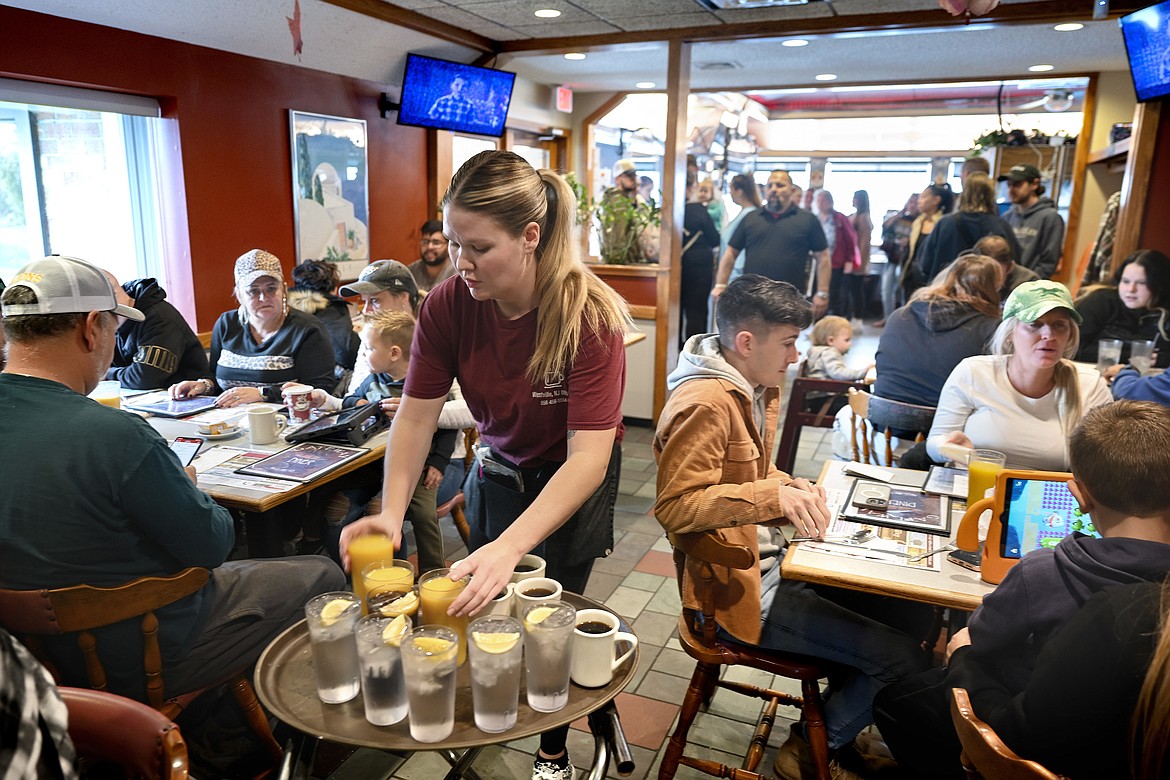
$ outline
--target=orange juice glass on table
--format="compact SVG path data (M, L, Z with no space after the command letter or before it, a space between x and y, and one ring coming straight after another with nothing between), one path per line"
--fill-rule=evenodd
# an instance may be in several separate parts
M364 592L367 596L376 589L381 589L385 586L392 586L396 591L407 592L413 588L415 575L414 567L409 561L401 559L388 559L369 563L361 571Z
M967 500L968 506L985 497L988 491L994 487L997 475L1004 469L1006 460L1004 453L992 450L982 449L973 449L970 454L968 460L968 491Z
M384 534L367 534L353 539L350 543L348 549L353 590L355 594L362 602L364 615L365 611L365 587L362 574L365 567L372 563L380 561L393 560L395 551L392 539Z
M117 409L121 409L120 388L120 382L112 380L101 380L90 396L94 400L103 405Z
M449 577L451 568L442 568L430 571L422 575L419 580L419 591L423 623L430 625L439 625L448 627L458 635L459 641L457 664L461 666L465 662L467 655L467 632L468 616L448 616L447 611L450 606L466 587L470 580L469 575L453 582Z

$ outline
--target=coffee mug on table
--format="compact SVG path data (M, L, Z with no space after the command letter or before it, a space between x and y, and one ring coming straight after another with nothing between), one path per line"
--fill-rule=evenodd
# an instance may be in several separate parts
M257 407L248 409L247 413L251 443L255 445L270 444L276 442L279 434L287 424L286 419L277 415L275 410L269 407Z
M283 388L282 392L289 414L289 421L295 423L301 423L308 422L311 418L311 396L313 387L303 384L292 384Z
M515 604L514 608L517 616L520 617L525 609L533 604L544 602L561 602L562 586L556 580L542 577L536 577L524 580L519 583L514 584L513 589Z
M505 616L509 616L513 615L514 607L514 585L511 583L507 583L504 589L477 614L477 618L490 615Z
M619 630L619 620L613 613L598 609L578 610L573 639L574 646L571 669L571 680L582 687L595 688L607 685L612 679L614 671L631 656L638 644L637 636ZM629 648L615 659L616 643L620 641L629 642Z
M514 572L511 578L511 583L518 583L526 579L537 577L543 577L546 569L546 563L543 558L533 554L525 554L516 565Z

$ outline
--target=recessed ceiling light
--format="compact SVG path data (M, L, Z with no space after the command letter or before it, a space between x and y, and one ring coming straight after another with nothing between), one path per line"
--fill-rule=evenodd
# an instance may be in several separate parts
M539 9L534 12L534 16L541 18L555 18L561 16L561 11L554 9Z
M808 45L809 41L805 39L788 39L781 42L781 45L785 47L802 47Z
M1063 24L1058 24L1053 27L1054 30L1063 32L1068 31L1074 31L1082 29L1084 25L1080 23L1061 23Z
M656 86L655 82L647 81L636 82L635 86L639 89L651 89Z
M820 81L830 81L835 80L838 78L837 74L827 73L815 75L815 80Z
M1028 71L1033 72L1046 72L1054 70L1054 65L1048 64L1039 64L1028 67Z
M565 53L563 57L567 60L582 60L586 59L586 54L578 52Z

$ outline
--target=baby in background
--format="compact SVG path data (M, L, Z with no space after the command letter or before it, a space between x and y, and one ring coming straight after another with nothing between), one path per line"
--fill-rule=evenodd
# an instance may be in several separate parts
M809 349L805 363L804 377L812 378L857 381L863 380L874 366L873 362L861 368L849 368L844 361L844 355L851 348L853 335L852 327L849 321L839 316L826 316L814 325L810 337L813 346Z

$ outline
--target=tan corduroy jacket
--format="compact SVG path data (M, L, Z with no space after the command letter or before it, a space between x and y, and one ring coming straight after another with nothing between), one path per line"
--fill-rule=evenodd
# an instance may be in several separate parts
M760 580L756 524L773 522L780 518L779 487L792 479L769 461L779 413L779 389L766 390L766 434L762 439L752 419L752 401L743 388L726 378L702 377L687 380L676 387L660 417L654 447L658 468L655 516L674 541L679 534L713 531L728 544L747 546L756 556L756 566L744 571L714 566L716 619L719 625L741 641L756 644L760 636ZM697 579L689 562L683 585L683 606L698 610L700 605L694 590Z

